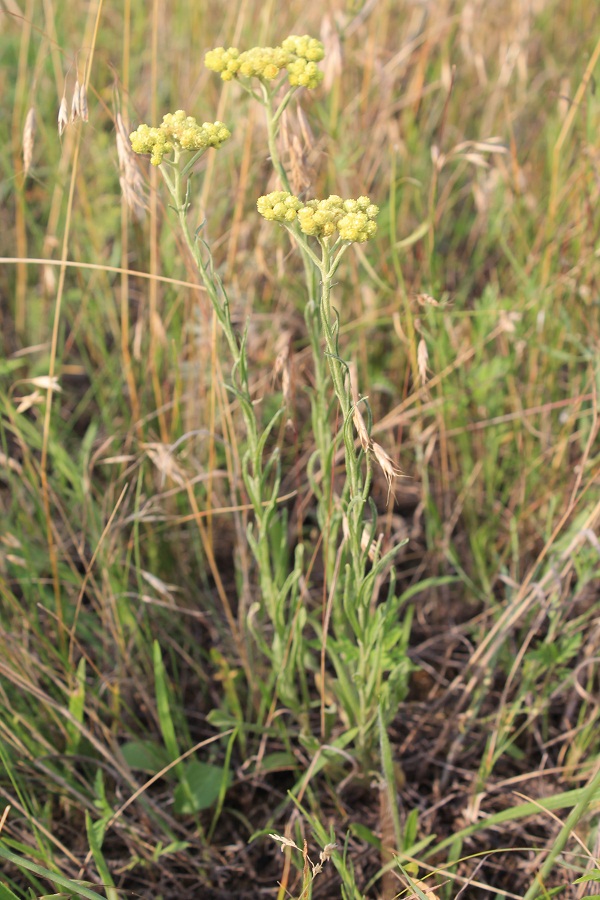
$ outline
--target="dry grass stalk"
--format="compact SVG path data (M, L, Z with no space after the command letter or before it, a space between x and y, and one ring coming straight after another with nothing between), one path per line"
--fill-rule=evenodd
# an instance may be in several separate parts
M32 106L28 112L25 121L23 133L23 171L25 178L30 170L32 161L34 141L36 126L35 110Z
M397 875L393 868L387 868L394 859L394 849L396 845L396 838L394 826L394 817L392 811L390 799L390 785L383 779L379 786L379 820L381 836L381 863L383 871L381 882L382 895L385 900L390 900L398 895L398 887L399 883Z
M8 817L11 808L10 805L7 805L4 810L0 819L0 834Z
M372 442L361 412L359 408L360 399L357 386L357 371L355 362L349 363L349 373L352 396L354 406L352 415L354 424L362 447L365 452L372 452Z
M286 406L290 406L292 397L291 384L292 383L290 354L291 334L288 330L284 330L279 337L276 343L277 354L273 369L273 379L281 379L281 385L284 402Z
M322 68L324 72L323 89L326 93L330 92L336 79L340 76L342 69L342 47L338 30L333 24L329 15L326 15L323 20L321 28L320 37L325 49L325 55Z
M117 151L119 163L119 177L121 189L127 205L136 220L141 221L146 213L146 204L143 179L137 165L137 161L129 140L128 131L119 112L118 111L115 117Z
M350 363L349 369L351 388L354 406L352 414L355 427L364 452L372 454L382 470L388 484L388 494L387 501L389 505L393 480L403 474L401 470L381 445L373 441L370 436L359 407L360 400L366 400L367 398L359 398L357 386L357 375L355 363Z
M427 900L439 900L439 896L430 886L423 881L417 880L413 882L413 886L418 888L427 898ZM410 894L408 900L416 900L419 896L416 892L412 892L414 893Z
M283 157L286 159L286 167L289 173L290 185L293 193L300 197L309 191L315 179L315 164L318 153L314 136L302 109L298 106L294 117L287 111L282 115L279 138Z
M288 410L292 409L293 403L293 367L291 355L291 332L285 330L277 341L276 348L278 352L274 365L273 372L273 377L275 381L278 377L281 382L281 387L284 403ZM293 436L297 435L296 423L291 415L286 419L285 426L286 430Z

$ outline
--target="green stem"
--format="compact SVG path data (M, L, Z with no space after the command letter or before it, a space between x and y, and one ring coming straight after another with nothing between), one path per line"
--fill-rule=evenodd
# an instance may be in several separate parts
M334 601L333 619L339 640L352 640L358 643L357 668L355 672L357 743L366 756L373 721L374 711L370 673L372 667L374 647L370 624L370 609L371 599L367 585L368 575L366 570L368 553L361 545L365 526L365 511L371 483L371 465L361 448L357 450L352 416L354 403L347 365L339 354L339 324L331 304L333 280L341 259L349 244L339 238L332 243L326 238L320 239L321 257L316 254L297 224L287 226L301 252L309 293L305 316L315 363L316 392L312 400L314 435L321 462L323 484L318 501L319 519L325 539L324 556L327 586L335 588L336 600L344 599L342 603ZM348 562L342 569L341 584L337 584L336 572L340 571L336 564L340 518L330 510L335 459L335 447L340 436L332 436L329 425L328 368L342 419L341 434L344 442L346 478L342 501L349 532L347 548L340 548ZM271 107L271 97L263 84L267 117L268 144L272 162L284 189L291 192L287 176L278 154L277 142L278 120L291 95L286 97L275 115ZM347 611L347 599L356 605L351 617ZM320 289L317 296L315 272L320 273ZM321 353L321 343L324 339L326 354Z
M293 87L287 92L273 116L273 122L276 126L278 123L280 118L287 107L292 97L297 89L297 87Z
M332 494L333 470L332 434L329 426L329 380L327 374L327 365L321 349L320 302L316 274L321 271L321 261L311 248L298 228L290 227L301 253L308 295L305 311L305 318L314 361L315 392L312 401L313 412L312 419L316 446L321 465L321 499L319 503L319 517L324 537L324 554L327 585L331 584L335 567L337 527L332 527L332 517L329 505ZM277 139L281 117L297 88L292 88L286 94L277 109L273 110L273 92L261 81L261 87L266 118L268 144L271 160L283 188L291 193L291 186L279 154ZM331 456L332 464L327 463Z
M291 192L291 190L288 178L280 158L277 146L277 139L279 119L284 109L273 113L272 102L273 96L265 84L261 82L261 87L263 94L263 105L265 109L267 122L267 134L269 151L272 164L279 177L281 183L285 190Z
M337 321L332 326L331 292L333 276L338 267L341 257L348 245L343 244L332 260L332 251L326 238L320 241L322 250L321 269L321 301L320 305L321 323L327 351L330 372L343 419L344 438L346 446L346 465L348 474L351 500L362 495L362 482L359 459L354 448L354 440L350 425L353 408L353 402L350 385L347 381L347 364L340 358L337 338L339 327ZM347 439L347 429L350 429L350 440Z
M250 393L244 343L238 340L231 319L229 302L223 287L204 261L197 236L191 232L188 219L187 182L178 164L180 154L176 152L171 175L167 167L161 165L161 172L170 194L185 242L195 262L212 305L224 332L234 363L233 369L238 382L237 389L248 438L248 451L251 467L245 473L244 481L254 510L257 532L255 552L263 600L270 618L274 624L282 619L277 614L279 592L274 575L274 569L269 540L269 523L276 505L276 497L279 480L277 471L268 497L264 495L264 478L262 458L262 443Z
M320 306L321 322L327 351L329 368L343 420L342 424L345 453L345 461L349 500L346 508L349 533L349 549L354 581L354 588L357 595L365 577L366 558L362 546L362 536L365 524L364 509L367 498L370 481L370 468L367 466L367 477L363 480L362 467L363 452L356 450L352 420L352 415L354 404L351 387L349 382L347 364L339 357L338 338L339 327L337 320L332 326L331 291L333 278L348 244L337 242L331 249L327 238L320 240L322 250L321 271L321 301Z

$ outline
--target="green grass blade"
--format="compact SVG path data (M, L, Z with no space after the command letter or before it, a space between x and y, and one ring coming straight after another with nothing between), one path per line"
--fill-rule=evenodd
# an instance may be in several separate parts
M22 869L29 871L54 883L68 890L73 894L93 900L103 900L103 896L82 886L78 883L23 858L13 853L0 844L0 857ZM114 897L118 897L115 892Z
M118 893L115 888L114 882L101 850L101 841L99 840L89 813L86 812L86 829L89 845L100 877L104 885L106 893L107 900L118 900Z

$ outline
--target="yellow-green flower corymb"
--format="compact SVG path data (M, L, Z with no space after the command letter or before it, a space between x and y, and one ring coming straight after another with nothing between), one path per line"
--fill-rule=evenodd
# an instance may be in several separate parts
M380 209L365 196L344 200L335 194L324 200L311 200L303 202L289 192L276 191L257 199L257 210L266 220L289 224L296 221L304 234L321 238L330 237L337 231L341 240L349 242L364 242L372 238L378 229L375 221Z
M313 88L323 80L323 74L316 65L324 56L324 48L321 42L307 35L301 36L291 35L276 47L254 47L246 51L241 52L235 47L226 48L218 47L207 52L205 56L205 65L211 70L220 74L222 79L227 81L239 76L256 77L264 81L273 81L283 70L287 70L288 80L291 86Z
M302 208L302 202L296 197L290 193L285 191L274 191L267 195L259 198L257 202L257 208L259 213L265 218L270 221L286 222L291 223L296 219L297 211Z
M212 123L206 122L199 124L194 117L186 115L185 111L179 110L166 114L161 125L153 128L144 123L129 135L133 151L142 154L151 153L151 163L156 166L160 165L164 156L176 148L182 151L197 151L211 147L218 147L231 136L230 131L222 122L217 121Z

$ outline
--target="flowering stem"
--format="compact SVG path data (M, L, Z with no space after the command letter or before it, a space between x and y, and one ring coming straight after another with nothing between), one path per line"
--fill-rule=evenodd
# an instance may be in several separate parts
M332 588L335 579L337 532L341 519L331 509L335 456L334 449L339 437L332 437L329 427L329 389L328 368L341 413L346 467L345 510L350 542L350 553L356 584L363 583L366 561L361 544L364 528L364 509L370 485L370 461L366 458L366 477L362 478L363 451L356 452L352 420L353 400L347 365L339 356L338 347L339 327L331 307L331 293L333 278L345 251L354 239L364 240L358 227L344 232L353 236L347 238L340 235L335 241L314 231L304 232L299 221L280 218L295 238L302 256L309 293L305 316L315 363L316 390L312 403L315 441L321 466L322 480L320 488L312 481L318 500L318 517L325 543L324 554L327 585ZM278 121L293 92L289 90L275 113L272 108L273 94L265 84L261 82L266 113L268 142L272 163L289 198L295 199L277 148ZM357 221L349 224L367 224L363 205L349 208ZM317 234L322 255L315 253L309 241L308 234ZM321 342L324 338L327 364L321 351ZM320 273L320 290L315 284L315 273Z
M332 326L331 290L333 278L338 267L342 256L349 244L341 242L335 254L336 245L330 249L328 238L324 238L320 240L322 250L321 268L321 297L320 308L321 324L326 346L329 366L334 388L342 415L343 422L342 426L345 449L345 461L349 494L347 513L350 536L350 550L357 586L361 583L364 577L364 554L361 547L361 542L364 523L364 506L367 499L370 482L370 468L367 461L367 477L363 480L361 464L363 456L362 452L356 450L352 424L353 400L348 374L348 366L339 355L338 343L339 325L337 318Z
M273 116L273 122L276 126L278 123L280 118L287 107L293 95L297 89L294 87L287 92Z
M267 120L267 132L268 144L271 161L284 188L289 191L291 190L286 173L280 158L277 146L277 139L279 119L283 110L273 113L272 103L273 97L267 86L262 81L260 82L263 95L263 100L262 105L264 106ZM288 94L288 98L291 98L291 90Z
M319 517L324 539L324 553L327 584L332 582L335 565L335 540L337 529L332 524L329 506L332 494L333 462L331 431L328 426L329 414L329 382L326 365L321 346L320 310L321 306L316 275L322 268L322 262L297 227L293 226L292 230L301 253L308 295L308 301L305 307L305 318L312 350L314 363L315 391L312 397L312 423L316 446L321 465L321 484L319 508ZM261 81L263 96L262 104L265 110L269 151L272 164L284 189L292 192L288 177L280 157L277 139L281 117L297 88L289 89L277 109L273 110L274 93ZM331 466L327 463L330 456L332 460Z
M277 574L270 539L270 532L277 506L277 497L280 480L278 455L272 455L267 463L263 465L263 454L265 441L279 414L270 422L261 434L251 397L244 339L240 341L235 333L231 319L228 299L222 284L207 262L203 260L198 236L191 231L188 219L188 191L179 164L179 154L175 151L173 163L162 164L160 169L172 199L173 206L186 244L196 264L204 285L225 335L234 363L233 369L237 383L234 389L239 400L247 432L248 447L243 468L244 483L253 508L256 532L251 544L257 564L262 601L275 630L272 652L275 656L273 671L278 678L281 672L281 654L285 653L288 641L286 619L281 606L286 594Z
M342 418L342 434L344 442L346 475L346 491L342 500L347 526L348 543L345 555L347 563L342 570L341 584L337 587L335 575L331 578L335 599L332 611L335 628L334 644L328 648L338 673L344 671L345 663L338 655L335 643L349 640L357 645L353 676L355 698L353 706L358 726L357 744L362 754L368 758L374 712L372 676L374 644L371 635L371 591L367 569L368 552L362 545L366 521L365 512L371 481L371 470L369 456L356 447L353 425L354 402L347 364L340 356L338 344L339 326L337 316L331 305L331 295L334 277L342 257L350 243L339 239L332 246L328 237L320 238L321 258L317 257L308 245L308 239L295 222L287 227L309 259L314 260L320 274L320 292L319 309L320 329L324 339L329 370ZM322 666L324 666L327 631L324 619L323 628ZM335 563L337 541L331 541ZM347 600L353 609L348 609ZM339 572L339 563L335 571Z

